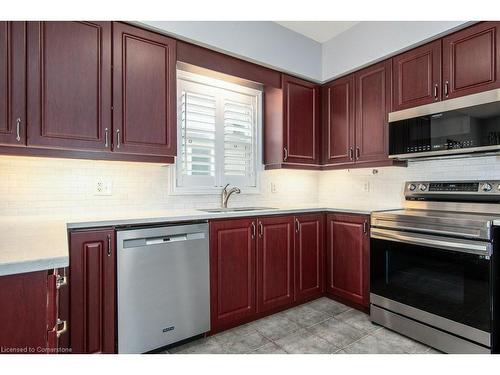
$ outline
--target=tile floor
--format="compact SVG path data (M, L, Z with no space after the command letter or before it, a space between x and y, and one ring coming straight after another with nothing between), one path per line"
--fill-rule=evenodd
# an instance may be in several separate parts
M209 337L200 339L165 351L166 354L303 354L311 353L322 354L349 354L378 353L389 354L418 353L441 353L436 350L377 325L371 323L368 315L337 302L327 298L321 298L316 300Z

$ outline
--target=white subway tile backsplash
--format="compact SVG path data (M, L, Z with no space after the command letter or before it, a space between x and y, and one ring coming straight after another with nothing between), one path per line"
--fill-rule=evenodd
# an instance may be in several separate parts
M147 163L138 163L41 158L0 156L0 212L1 216L16 215L34 215L59 214L80 215L89 213L104 214L108 212L127 211L156 210L178 208L193 208L216 207L221 203L218 195L175 196L169 195L170 173L171 166ZM316 204L318 200L318 172L310 171L264 171L261 180L261 194L233 195L230 204L236 206L262 205L269 206ZM94 196L94 184L100 176L112 179L113 189L112 196ZM270 181L276 182L279 186L279 193L270 193Z
M219 195L169 195L170 166L142 163L0 156L0 215L60 215L104 214L110 212L122 211L217 207L220 203ZM261 173L261 194L233 195L230 204L234 206L277 206L318 205L337 207L356 207L379 208L399 207L403 199L403 183L408 180L500 179L500 157L481 157L465 159L411 162L407 168L395 167L377 168L378 174L373 174L372 168L331 171L272 170ZM111 178L113 185L112 196L94 196L94 182L100 177ZM277 193L271 193L271 182L276 183ZM369 182L369 192L363 187Z

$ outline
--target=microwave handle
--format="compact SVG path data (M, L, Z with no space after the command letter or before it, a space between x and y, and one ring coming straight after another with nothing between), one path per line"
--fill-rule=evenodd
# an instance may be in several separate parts
M401 232L371 227L371 238L422 246L423 245L436 248L458 252L484 256L489 259L492 253L492 244L488 242L484 242L461 239L419 234L405 232Z

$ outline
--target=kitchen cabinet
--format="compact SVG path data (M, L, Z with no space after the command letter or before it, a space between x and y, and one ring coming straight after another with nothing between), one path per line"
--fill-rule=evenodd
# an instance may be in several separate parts
M264 163L268 169L277 168L319 168L320 160L320 86L307 81L286 75L282 75L282 87L278 88L266 86L264 90Z
M440 39L396 56L392 59L393 67L393 110L396 111L408 108L431 103L441 100L441 40Z
M362 215L334 214L328 214L327 220L327 294L341 301L363 309L368 309L369 301L369 217Z
M28 22L27 43L28 58L27 62L28 140L28 146L56 149L99 151L110 150L111 108L111 22Z
M389 165L396 164L388 158L388 114L391 109L391 60L387 60L332 82L323 87L323 135L324 139L323 148L323 157L324 169Z
M215 221L210 222L210 273L211 313L211 331L219 331L240 324L255 315L256 311L256 240L257 230L256 219L243 219Z
M70 232L70 316L71 320L70 335L70 345L73 353L116 353L116 266L115 233L113 229L100 229L98 230Z
M121 153L172 156L176 156L176 129L177 125L176 108L176 41L165 36L122 23L114 22L113 28L113 151Z
M0 21L0 144L25 146L26 142L26 122L25 77L26 55L25 44L26 22L18 22Z
M290 305L294 300L294 220L293 216L273 216L273 217L258 218L257 224L258 228L257 255L257 308L258 312L263 312Z
M322 134L323 140L323 164L328 165L352 164L354 160L355 128L354 95L354 75L349 75L332 82L322 87L323 111L323 130Z
M325 262L324 251L324 214L308 214L300 215L295 217L295 301L302 302L321 296L324 291L324 266Z
M67 322L60 319L59 310L59 290L65 286L65 279L55 270L49 270L4 276L0 276L0 298L2 302L0 310L0 341L1 353L49 354L58 352L59 340L63 340L67 327Z
M354 74L356 99L355 104L356 117L355 120L355 130L356 142L355 157L356 163L374 162L388 160L388 114L391 109L391 64L389 60L373 65Z
M448 99L498 88L500 87L500 22L482 22L447 36L442 39L443 60L443 99Z

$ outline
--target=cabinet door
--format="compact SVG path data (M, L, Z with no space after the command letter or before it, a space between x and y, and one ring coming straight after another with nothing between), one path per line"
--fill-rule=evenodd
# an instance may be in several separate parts
M327 217L327 268L328 279L327 292L332 295L359 306L368 307L369 301L369 248L368 217L357 215L346 215L334 214Z
M145 155L176 156L176 40L161 35L121 23L113 23L114 76L113 107L114 140L113 149L116 152Z
M70 313L71 317L70 340L72 353L115 353L116 329L116 267L115 236L114 229L72 232L70 236Z
M388 60L369 67L360 71L355 74L356 110L356 151L355 153L356 163L383 160L387 160L388 156L388 116L391 106L391 62Z
M323 164L350 164L354 162L354 146L355 138L354 125L355 121L354 112L354 83L353 74L333 81L322 88L323 110Z
M285 216L283 217L276 217L262 218L258 220L258 233L257 296L257 308L259 313L277 308L288 306L294 302L294 246L293 223L293 216Z
M319 134L319 86L303 80L289 76L283 75L284 104L284 163L311 164L319 164L320 151Z
M321 296L324 290L324 217L321 213L311 215L303 215L295 217L295 295L296 301L301 302L312 298Z
M28 88L27 92L28 104L28 145L36 147L102 151L109 149L110 141L106 146L105 131L111 132L111 22L29 22L27 42L28 54Z
M4 144L25 146L26 142L25 89L25 68L26 62L25 39L25 32L26 26L25 22L14 22L0 21L0 144Z
M452 98L493 89L500 87L500 22L483 22L443 38L443 76L444 86L443 93L445 99Z
M39 271L35 272L3 276L0 277L0 346L4 354L9 350L21 350L21 353L39 354L44 352L47 347L47 325L49 318L48 310L47 271Z
M441 100L441 39L401 54L393 58L393 109L394 111L426 104Z
M256 222L251 219L237 219L239 220L216 221L210 223L210 282L211 304L211 328L213 332L237 325L252 317L256 312L255 288L256 284L255 276L256 262Z

